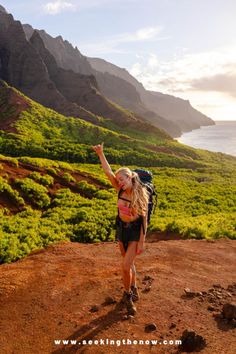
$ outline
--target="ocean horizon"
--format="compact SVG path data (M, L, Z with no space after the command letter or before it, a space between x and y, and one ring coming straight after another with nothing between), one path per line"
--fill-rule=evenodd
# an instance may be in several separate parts
M180 137L176 138L177 141L186 145L197 148L208 150L214 152L219 152L231 155L236 156L236 121L230 121L215 121L215 125L206 126L202 126L198 129L195 129L190 132L183 133Z

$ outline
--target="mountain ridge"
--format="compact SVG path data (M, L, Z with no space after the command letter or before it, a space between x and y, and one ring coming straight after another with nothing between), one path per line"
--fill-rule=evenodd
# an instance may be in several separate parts
M74 48L67 40L63 40L62 36L53 37L48 34L45 30L38 30L34 29L31 25L27 24L23 24L22 26L25 32L27 40L29 41L34 32L37 31L42 39L47 50L48 49L55 59L59 67L66 69L75 69L72 71L78 72L85 75L92 75L92 68L88 61L86 57L81 54L77 47ZM72 52L74 56L72 58Z
M69 51L66 50L69 42L63 40L60 36L53 38L43 30L37 30L43 40L45 45L54 57L60 67L83 73L84 72L91 74L95 76L100 90L109 99L143 117L152 124L168 132L172 137L176 137L180 136L182 132L188 131L200 127L200 122L202 125L215 124L212 120L190 106L186 100L182 100L182 109L178 115L179 104L175 104L175 96L165 95L165 106L161 105L162 101L158 101L156 105L152 106L150 102L152 102L152 93L144 89L143 85L130 75L126 69L122 69L102 59L92 58L88 58L84 56L75 48L69 43ZM33 28L29 25L22 25L29 40L33 32ZM175 115L168 111L168 104L174 106ZM158 111L158 104L161 104L160 110ZM127 84L133 85L128 87ZM177 119L179 115L181 119Z
M178 97L171 95L164 94L160 92L151 91L145 89L143 85L129 73L126 69L120 68L113 64L109 63L103 59L93 58L89 58L90 63L94 69L104 73L107 71L109 73L117 76L123 79L132 84L140 95L141 99L145 105L158 115L165 118L173 123L179 124L180 128L183 132L198 128L202 125L215 125L214 121L208 117L197 110L193 108L188 100L184 100ZM179 108L180 104L182 107L181 111ZM164 99L165 103L166 104L162 104ZM171 106L171 110L169 110L169 106Z
M21 91L34 100L65 115L70 116L79 117L98 125L101 125L101 117L113 121L117 125L121 127L125 125L129 128L140 130L149 131L154 128L140 116L132 114L103 96L97 89L95 76L76 73L71 70L64 69L57 66L55 59L52 55L45 47L41 37L34 31L31 42L27 40L22 26L20 22L14 20L13 16L0 12L1 19L0 48L0 58L1 62L0 73L0 77L7 82Z

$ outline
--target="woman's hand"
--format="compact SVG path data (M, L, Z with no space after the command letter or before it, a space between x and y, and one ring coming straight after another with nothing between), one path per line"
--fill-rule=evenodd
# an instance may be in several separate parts
M145 249L144 240L143 241L139 241L137 245L136 255L137 254L138 255L144 252Z
M98 145L92 146L93 150L98 154L96 155L99 155L103 153L103 144L105 143L103 143Z

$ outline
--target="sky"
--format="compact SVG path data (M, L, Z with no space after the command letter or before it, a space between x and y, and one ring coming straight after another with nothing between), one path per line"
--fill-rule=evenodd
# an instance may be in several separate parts
M43 29L53 37L60 35L80 50L83 55L101 58L128 70L146 89L165 93L189 100L193 107L215 120L236 120L236 0L230 0L32 0L0 0L0 4L17 20L30 24L37 29Z

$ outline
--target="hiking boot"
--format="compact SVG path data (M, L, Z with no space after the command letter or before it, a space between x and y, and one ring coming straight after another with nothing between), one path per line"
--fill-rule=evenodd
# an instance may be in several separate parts
M131 287L132 295L132 301L135 302L139 300L140 298L139 294L138 289L136 286L132 285Z
M126 299L125 300L126 307L127 309L128 315L132 315L133 316L135 315L137 311L135 306L132 300L132 292L128 293L127 291L125 294Z
M120 301L120 303L125 304L126 302L126 296L127 298L126 293L124 290L122 297Z

